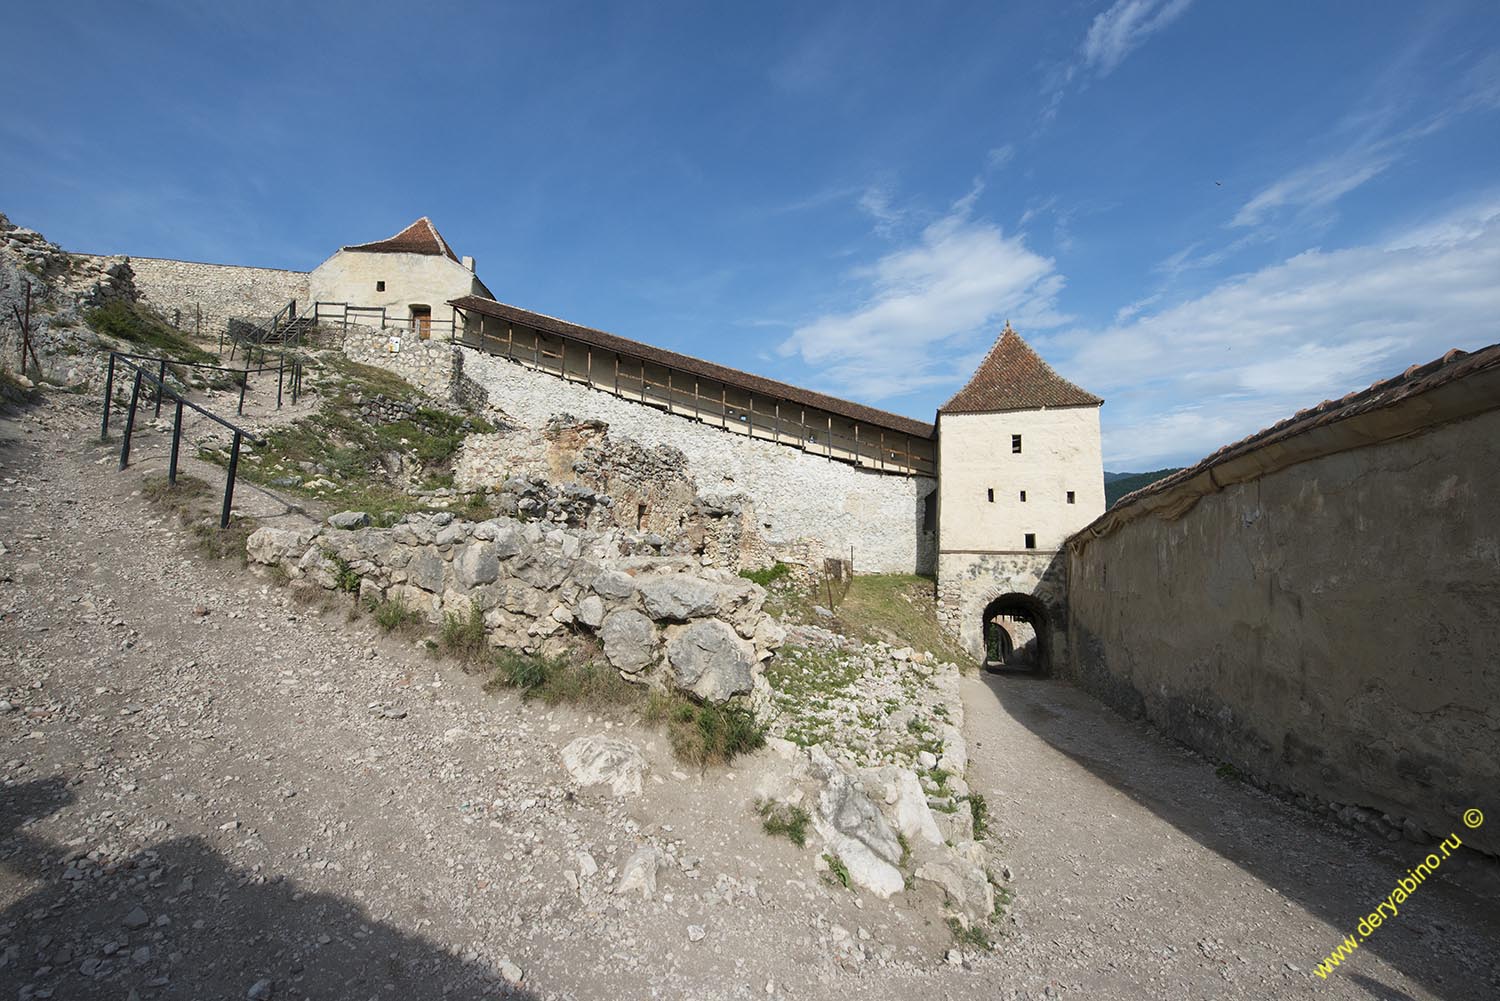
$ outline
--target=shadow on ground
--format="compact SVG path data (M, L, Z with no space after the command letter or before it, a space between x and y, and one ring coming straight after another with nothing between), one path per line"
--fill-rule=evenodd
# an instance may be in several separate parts
M1381 847L1361 834L1333 826L1252 787L1218 777L1209 761L1172 743L1141 722L1128 721L1067 681L1021 672L980 675L1004 712L1063 754L1201 844L1337 928L1350 932L1430 849L1406 842ZM1456 1001L1500 998L1500 906L1465 887L1487 884L1495 863L1465 851L1466 858L1423 886L1397 921L1388 922L1362 945L1440 998ZM1289 958L1308 970L1338 942L1308 940L1306 954ZM1397 1001L1409 995L1361 975L1356 980L1375 998Z
M406 999L486 997L532 998L530 991L506 985L499 972L481 960L466 962L420 938L372 918L359 903L303 889L293 880L271 873L234 867L200 838L177 838L100 866L80 856L94 841L69 849L27 833L36 821L64 808L74 799L63 780L50 778L0 790L0 887L13 903L0 914L0 997L74 999L245 998L257 982L269 979L275 999L303 997L364 999L379 996ZM42 884L17 898L27 883ZM421 904L413 900L414 921Z

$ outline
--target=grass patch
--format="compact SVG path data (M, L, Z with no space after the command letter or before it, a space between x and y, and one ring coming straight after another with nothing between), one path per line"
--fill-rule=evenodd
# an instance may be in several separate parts
M642 712L642 718L649 723L666 723L669 742L677 759L701 768L714 764L726 764L739 755L758 749L765 745L765 732L749 710L736 706L720 706L697 703L681 695L652 692Z
M450 611L445 614L439 637L439 645L443 652L467 665L472 665L486 658L489 650L482 611L471 599L466 612Z
M930 577L898 574L857 574L849 584L847 592L839 602L833 619L823 618L812 611L814 605L826 605L827 598L820 589L798 589L787 580L771 591L764 607L773 615L785 615L793 621L827 628L866 643L882 641L897 647L908 646L917 651L928 651L967 670L978 666L938 624L934 581Z
M406 476L430 489L452 485L452 464L467 434L493 431L493 427L480 418L459 416L431 407L419 407L410 418L388 423L369 423L360 417L356 400L378 395L397 400L416 399L417 390L392 372L323 354L316 369L308 366L306 378L322 399L318 413L269 433L267 446L243 457L240 474L253 481L320 499L330 507L402 514L423 509L423 502L391 479L382 460L392 454L401 456Z
M394 600L384 600L375 605L372 611L372 616L383 632L411 635L420 631L423 620L421 615L406 605L405 601L398 598Z
M85 319L96 332L124 341L144 353L169 356L179 361L215 364L218 358L197 345L185 334L175 329L161 317L142 304L116 300L86 314Z
M959 945L986 951L994 950L994 941L987 932L976 924L971 924L966 927L958 917L948 917L947 923L955 941Z
M762 818L762 828L765 833L772 836L784 836L800 849L806 847L808 826L811 819L807 811L800 806L792 806L771 801L762 801L756 810Z
M140 491L144 498L172 513L187 530L201 554L212 559L237 559L243 565L248 563L246 542L257 526L252 519L231 517L230 525L221 529L219 525L221 494L202 480L186 474L179 474L175 486L164 476L147 478Z
M1234 782L1240 782L1244 781L1244 775L1233 765L1227 762L1218 765L1215 769L1215 775L1224 780Z
M641 700L639 690L621 678L615 669L595 659L534 656L512 651L503 651L495 657L495 667L484 689L491 692L506 688L518 690L524 699L537 699L549 705L565 703L593 706L627 705Z
M791 572L791 567L777 560L772 566L756 570L741 571L740 576L764 588L768 587L775 582L788 576Z

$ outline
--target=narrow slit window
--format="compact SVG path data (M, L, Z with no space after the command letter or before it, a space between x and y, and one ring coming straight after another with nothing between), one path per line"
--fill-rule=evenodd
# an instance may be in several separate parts
M384 292L386 289L386 282L382 280L378 280L376 283L376 292Z
M1027 501L1027 493L1024 489L1019 492L1019 500L1023 503Z
M1011 436L1011 449L1013 454L1020 454L1022 451L1022 435L1016 434Z
M1075 492L1070 490L1066 492L1066 503L1073 504L1076 502L1076 497Z
M1028 550L1034 550L1036 547L1036 537L1034 533L1026 533L1024 536L1024 548Z
M988 502L993 503L994 501L994 489L990 487L987 491L987 498Z

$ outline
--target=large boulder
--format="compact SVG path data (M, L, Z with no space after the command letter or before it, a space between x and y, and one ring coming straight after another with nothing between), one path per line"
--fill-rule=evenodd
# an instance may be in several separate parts
M867 796L857 778L832 759L820 745L815 745L810 752L811 771L823 781L818 800L818 814L831 828L860 842L885 861L894 864L901 860L903 851L898 838L880 810Z
M637 578L636 582L646 614L658 621L685 622L692 619L715 615L720 606L720 588L715 584L687 574L669 574Z
M916 866L914 875L917 881L932 883L942 888L950 904L972 922L982 921L990 917L994 909L994 891L987 874L981 866L957 851L934 853L934 856Z
M352 530L369 526L371 522L370 516L367 512L349 510L336 513L327 519L327 523L335 529Z
M605 656L614 667L628 674L635 674L654 663L657 658L658 642L654 625L645 615L630 609L619 609L604 618L599 629L599 636L604 646Z
M600 735L591 735L578 738L566 745L562 752L562 761L570 776L581 786L608 785L615 796L639 795L642 790L642 781L647 766L643 755L635 745L627 741Z
M672 680L677 687L690 692L709 702L723 702L735 695L750 693L754 682L753 667L757 660L754 647L739 637L731 627L717 619L704 619L691 623L667 643L667 658L672 670Z
M443 591L445 563L433 550L423 549L412 556L406 567L407 581L412 585L424 591L438 594Z
M863 784L882 800L897 831L912 844L924 842L936 845L943 844L944 836L936 821L918 777L913 771L890 765L870 770L863 773Z

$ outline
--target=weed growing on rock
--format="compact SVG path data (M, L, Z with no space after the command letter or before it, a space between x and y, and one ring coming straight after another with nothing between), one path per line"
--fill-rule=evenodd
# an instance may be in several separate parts
M184 474L179 475L175 486L164 476L147 479L141 489L142 496L172 513L185 526L200 552L206 557L214 559L236 558L243 564L247 563L246 542L256 526L253 520L232 517L229 526L220 529L218 522L217 492L201 479Z
M786 577L791 573L791 567L777 560L772 566L756 570L741 571L740 576L762 587L768 587L776 581Z
M349 593L357 593L359 589L361 578L359 574L352 569L349 562L330 550L324 550L323 555L334 567L333 576L337 589Z
M972 817L972 824L974 840L979 841L985 840L989 833L989 818L987 802L984 796L977 792L971 792L967 797Z
M763 800L756 810L762 818L762 828L765 833L772 836L784 836L799 848L806 847L807 829L811 819L805 808Z
M836 856L826 853L822 857L827 864L833 879L846 889L851 889L851 876L845 863Z

